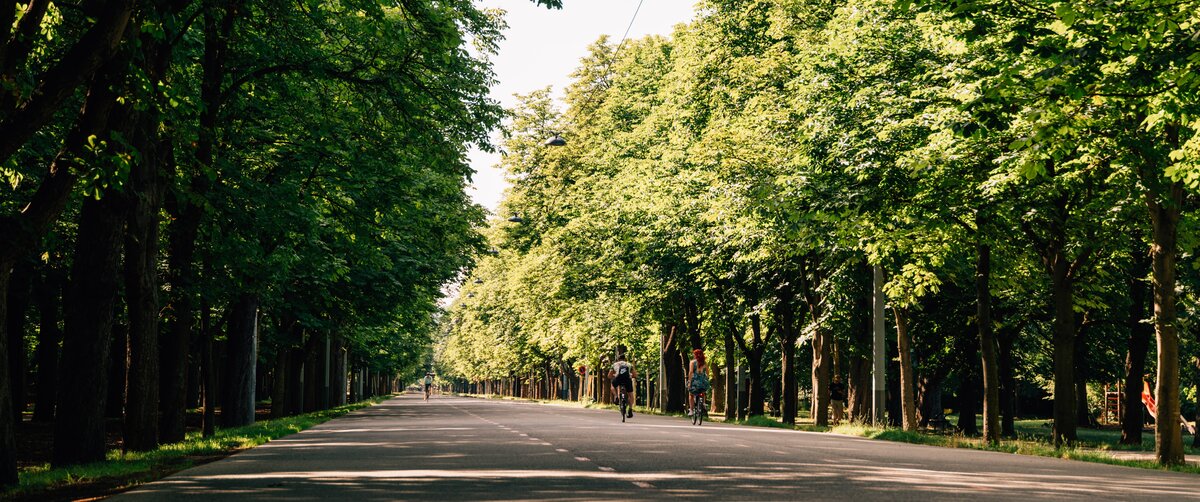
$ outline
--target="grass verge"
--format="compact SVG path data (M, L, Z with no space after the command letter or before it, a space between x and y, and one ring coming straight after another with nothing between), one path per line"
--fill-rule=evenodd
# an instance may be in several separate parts
M321 411L278 419L262 421L248 426L217 430L212 437L201 437L199 432L189 433L183 442L162 445L155 450L144 452L109 451L106 461L54 469L47 464L22 470L19 474L19 485L0 493L0 499L60 499L107 495L141 483L151 481L192 466L225 457L238 451L255 447L271 440L301 431L352 411L378 403L391 396L380 396L370 400Z
M846 424L833 427L830 431L836 433L890 441L945 447L971 449L1076 460L1132 467L1200 474L1200 466L1192 464L1164 467L1152 461L1142 460L1120 459L1102 451L1086 448L1056 448L1047 443L1030 439L1002 440L999 444L991 445L981 439L955 435L945 435L906 431L894 428L884 428L855 424Z

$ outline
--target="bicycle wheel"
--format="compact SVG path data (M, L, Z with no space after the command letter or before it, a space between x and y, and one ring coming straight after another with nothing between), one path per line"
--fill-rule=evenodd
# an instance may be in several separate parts
M697 404L696 417L696 425L698 426L702 425L706 411L706 407L702 398Z
M619 410L621 414L621 420L623 424L626 420L626 408L627 404L626 397L622 396L619 399Z

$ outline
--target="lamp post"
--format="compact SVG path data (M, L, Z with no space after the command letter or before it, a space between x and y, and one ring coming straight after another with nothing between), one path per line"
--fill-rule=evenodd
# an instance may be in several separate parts
M547 146L560 147L566 145L565 139L561 137L557 132L555 135L545 141L544 145Z

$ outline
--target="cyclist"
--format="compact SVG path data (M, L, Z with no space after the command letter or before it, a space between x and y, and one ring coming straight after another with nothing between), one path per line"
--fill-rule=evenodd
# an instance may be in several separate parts
M630 419L633 415L632 407L633 399L632 394L634 390L634 380L636 377L636 371L632 365L626 361L624 353L618 353L609 375L614 392L626 396L626 402L631 404L627 408L626 417Z
M709 387L709 377L704 352L700 349L692 350L693 358L689 365L687 378L689 393L689 405L686 413L690 416L695 406L695 401L701 393L706 392Z
M433 374L427 372L424 378L424 400L428 400L430 396L433 380Z

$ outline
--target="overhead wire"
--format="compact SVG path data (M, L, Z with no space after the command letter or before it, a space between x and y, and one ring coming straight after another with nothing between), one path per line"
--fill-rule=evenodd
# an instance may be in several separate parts
M621 38L605 66L600 78L605 79L610 75L611 69L622 49L634 24L642 6L645 0L639 0L639 1L622 37ZM583 105L590 105L596 95L595 90L587 96L587 100L583 102ZM586 110L588 106L581 106L576 109Z

